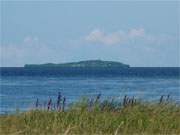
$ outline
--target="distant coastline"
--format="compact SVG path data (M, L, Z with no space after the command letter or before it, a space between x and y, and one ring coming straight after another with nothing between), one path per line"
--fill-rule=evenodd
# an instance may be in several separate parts
M85 61L74 62L66 63L57 64L53 63L39 64L25 64L24 67L27 68L50 68L57 67L62 68L60 67L67 68L129 68L130 66L126 64L124 64L120 62L110 61L94 60L87 60Z

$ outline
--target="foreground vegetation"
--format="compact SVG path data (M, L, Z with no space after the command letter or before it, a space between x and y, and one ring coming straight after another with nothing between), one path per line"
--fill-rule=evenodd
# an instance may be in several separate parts
M100 102L99 99L101 97L98 97L94 100L90 100L86 99L73 105L66 110L58 109L60 110L54 110L49 108L45 110L37 109L23 113L19 113L12 115L0 116L0 135L9 134L34 134L32 135L53 134L91 134L116 134L114 135L121 134L180 134L180 106L172 103L167 102L163 102L163 99L161 98L159 103L146 103L138 102L133 98L129 98L125 97L122 104L118 102L113 100L109 101L105 100Z

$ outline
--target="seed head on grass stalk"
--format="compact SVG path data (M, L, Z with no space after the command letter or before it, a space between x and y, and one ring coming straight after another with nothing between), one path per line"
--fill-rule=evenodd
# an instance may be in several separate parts
M170 94L168 94L167 97L166 101L169 102L170 98Z
M91 97L91 99L87 101L89 101L88 110L88 111L92 111L93 107L93 99Z
M95 102L96 104L99 100L101 96L101 93L99 93L96 98Z
M61 99L62 95L61 97L61 92L58 93L57 106L57 110L60 111L61 109L61 104L60 106Z
M163 96L164 98L163 94L160 98L159 102L160 104L163 103Z
M37 108L38 110L39 102L38 98L37 98L35 106L36 106L36 110Z
M63 98L62 111L66 110L65 109L65 105L66 99L64 96Z
M50 97L50 100L48 102L48 112L51 108L52 100Z
M123 101L123 105L125 108L127 100L127 95L125 95Z

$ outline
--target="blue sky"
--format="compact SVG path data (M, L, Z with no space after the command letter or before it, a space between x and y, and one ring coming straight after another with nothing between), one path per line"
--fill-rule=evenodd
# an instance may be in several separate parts
M120 2L116 1L112 2L108 1L104 2L93 2L71 1L65 2L51 1L40 1L36 2L31 1L21 2L23 1L5 2L1 2L1 42L0 46L1 56L1 66L23 66L24 64L39 63L58 63L75 61L93 59L97 59L118 61L129 64L132 66L149 66L153 67L160 66L180 66L180 61L179 54L180 50L179 39L179 17L178 10L179 2L162 1L156 2L135 1L137 2L123 1Z

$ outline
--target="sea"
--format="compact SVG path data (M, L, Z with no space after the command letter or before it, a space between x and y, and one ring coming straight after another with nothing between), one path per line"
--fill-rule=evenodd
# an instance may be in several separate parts
M139 100L147 102L158 102L162 94L165 98L170 94L170 100L176 103L180 103L180 67L167 68L165 67L162 68L158 67L157 68L153 67L132 67L128 69L113 69L107 70L93 69L95 70L87 69L86 70L80 69L53 69L49 68L45 69L26 69L22 67L10 67L12 68L5 67L1 67L0 70L1 71L0 78L0 114L9 114L14 113L18 111L26 111L35 108L35 104L37 99L41 105L46 104L50 98L55 103L57 99L58 91L66 98L66 105L76 102L83 98L83 97L91 99L95 98L98 94L102 94L101 98L109 100L113 99L115 100L122 101L124 96L134 97Z

